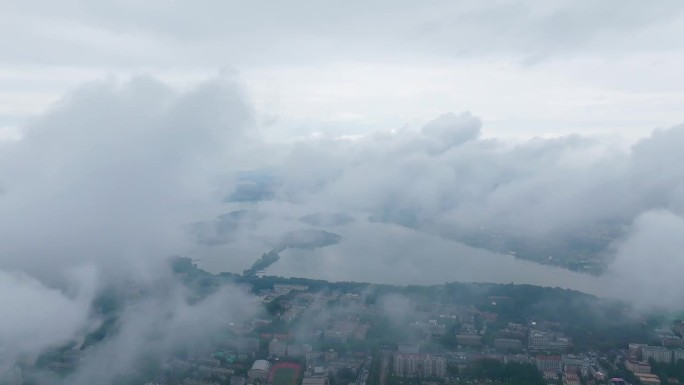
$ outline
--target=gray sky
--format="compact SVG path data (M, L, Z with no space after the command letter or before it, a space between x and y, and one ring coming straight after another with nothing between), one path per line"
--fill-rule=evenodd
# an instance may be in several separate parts
M356 1L341 3L312 1L266 2L206 1L201 6L192 1L77 1L4 1L0 22L0 125L3 137L15 137L22 122L85 80L145 73L185 87L221 71L235 74L253 101L261 131L268 140L286 140L315 133L335 135L363 134L375 129L408 126L416 128L442 112L469 110L484 120L484 135L515 138L576 133L617 136L630 142L658 127L666 127L684 120L684 77L678 76L684 53L684 6L678 0L645 4L638 1L492 1Z
M443 1L274 2L184 1L24 1L2 1L0 16L0 307L13 316L0 318L0 374L22 359L78 338L101 322L90 314L91 299L106 286L127 282L143 287L172 286L164 258L178 254L198 257L214 270L241 271L294 230L322 229L342 235L340 244L315 250L287 250L272 270L278 274L393 283L441 283L448 280L512 282L560 286L637 301L639 305L682 309L684 286L681 276L684 220L684 44L684 3L679 1L648 3L633 1L465 2ZM609 262L605 275L598 278L541 266L459 243L459 236L484 232L557 248L606 236L600 254ZM151 298L149 307L172 315L160 329L170 336L190 324L210 335L223 321L254 313L253 298L239 288L229 288L204 303L188 305L179 287ZM125 372L130 361L117 359L126 352L164 351L168 346L145 347L140 337L155 329L155 318L139 317L129 309L121 337L104 346L93 362L116 362L107 375ZM67 383L87 383L99 373L95 364ZM306 224L299 218L349 218L345 223ZM238 192L249 198L246 202L226 202ZM225 313L203 318L218 304Z
M138 267L167 254L194 249L179 227L197 221L208 221L230 209L221 200L241 183L241 171L272 180L272 201L243 206L267 220L255 222L240 242L252 242L258 251L304 215L336 209L446 237L458 230L484 229L538 240L569 241L611 225L616 235L641 234L637 224L673 216L667 227L683 215L681 152L684 115L684 77L680 76L684 55L684 6L678 1L649 4L635 1L473 2L352 1L343 5L315 1L258 3L161 1L30 1L4 2L0 20L0 228L4 234L2 267L45 279L57 266L86 263L121 271L121 257ZM254 255L233 255L239 262L226 268L239 271Z

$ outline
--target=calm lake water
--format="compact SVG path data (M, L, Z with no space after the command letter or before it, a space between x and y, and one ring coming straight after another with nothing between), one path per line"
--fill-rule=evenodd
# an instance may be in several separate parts
M298 249L288 249L280 253L281 259L267 270L268 275L304 277L336 281L355 281L376 283L429 285L455 281L530 284L573 289L593 294L606 295L602 278L517 259L511 256L474 248L462 244L391 224L371 222L358 218L352 223L322 229L342 235L342 241L335 245L308 250ZM212 272L230 271L239 272L251 266L255 259L270 249L268 240L258 234L288 225L282 218L277 221L256 226L250 231L243 232L230 243L197 249L193 253L200 258L199 266ZM296 222L291 222L289 229L301 225Z

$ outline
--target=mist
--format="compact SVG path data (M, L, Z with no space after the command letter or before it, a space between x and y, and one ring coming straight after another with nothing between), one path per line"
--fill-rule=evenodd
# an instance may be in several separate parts
M448 281L497 281L559 286L635 301L641 305L677 308L684 294L680 276L679 236L684 208L680 149L684 143L684 125L657 130L626 150L598 138L575 135L514 142L483 136L486 125L470 112L447 113L425 123L421 130L391 127L359 137L312 136L282 143L262 139L250 100L234 79L219 76L182 90L150 77L135 77L129 80L109 79L83 85L25 124L21 138L0 143L0 305L11 315L0 320L0 369L9 370L19 362L30 362L47 350L80 341L104 322L92 311L93 300L108 287L169 287L136 304L135 300L124 308L117 334L97 349L64 383L91 383L94 378L110 379L133 370L136 357L152 355L158 358L193 341L202 341L231 322L242 323L261 310L248 291L229 285L196 303L189 300L173 282L167 260L171 255L190 255L215 271L241 272L271 248L281 250L281 258L270 270L281 275L403 284L430 284ZM507 239L545 245L549 251L588 241L594 248L588 257L605 260L605 276L595 277L525 262L506 254ZM473 234L495 234L504 241L494 246L473 241ZM328 244L308 235L313 228L337 241ZM307 236L284 245L293 233Z
M0 178L3 188L0 198L0 255L0 302L4 313L0 335L0 371L5 372L18 362L32 362L48 349L79 343L104 322L94 308L94 300L110 289L131 292L138 288L171 287L147 296L144 303L127 302L118 323L119 333L103 344L65 383L74 384L101 382L128 373L143 353L161 356L171 348L207 338L230 322L242 322L260 308L245 290L226 287L194 305L182 294L172 278L168 258L183 253L191 243L182 226L199 213L217 211L216 202L223 186L222 176L237 165L232 161L260 139L253 129L250 108L237 85L226 79L215 78L186 91L177 91L148 76L123 81L107 80L86 84L69 94L26 126L19 141L3 142L0 148ZM153 331L160 342L148 343Z

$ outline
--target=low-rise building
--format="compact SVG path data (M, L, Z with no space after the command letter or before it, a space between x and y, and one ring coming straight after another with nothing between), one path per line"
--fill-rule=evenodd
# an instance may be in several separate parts
M248 379L252 382L258 379L261 380L267 380L271 365L269 361L263 360L257 360L253 363L252 367L248 372Z
M661 336L661 345L665 347L674 348L679 348L684 347L684 339L680 338L679 336L673 335L668 335L666 336Z
M440 337L446 335L446 325L442 323L438 323L437 320L430 320L426 322L424 321L416 321L412 326L416 329L420 331L424 336L431 337Z
M547 349L550 341L550 337L547 333L536 331L531 331L528 340L528 348L533 351L542 351Z
M574 373L570 373L566 372L563 376L563 377L562 381L564 385L581 385L581 382L578 376Z
M195 379L188 378L184 380L183 381L183 385L219 385L217 382L207 381Z
M578 367L582 369L588 369L590 362L583 358L583 357L571 354L565 354L567 355L562 355L563 364L566 366L573 366Z
M304 285L299 285L279 284L274 284L274 290L277 291L306 291L308 290L308 286Z
M503 362L507 364L508 363L534 364L537 361L532 357L530 357L526 355L519 354L517 355L504 355L503 358Z
M482 343L482 337L476 334L460 334L456 336L457 341L459 345L468 346L480 346Z
M651 365L646 362L641 362L629 360L625 360L625 365L626 369L631 371L636 374L641 373L650 373L651 371Z
M558 373L562 372L563 365L562 364L562 358L559 356L536 356L536 365L539 370L544 371L548 370L552 370Z
M522 341L518 339L500 338L494 339L494 346L496 350L501 352L518 351L522 349Z
M530 351L553 353L561 353L571 346L571 342L569 338L557 333L548 332L536 330L531 330L528 339L528 347Z
M304 377L302 381L302 385L327 385L328 383L328 378L324 376L307 376L309 377Z
M662 383L657 375L644 373L635 374L639 379L643 385L659 385Z
M544 378L544 379L553 381L558 380L559 376L559 372L558 372L554 370L543 370L541 371Z

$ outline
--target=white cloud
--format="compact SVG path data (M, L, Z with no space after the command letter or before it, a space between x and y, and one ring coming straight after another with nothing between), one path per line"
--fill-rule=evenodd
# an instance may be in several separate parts
M627 237L616 244L616 254L615 259L610 266L605 282L614 295L618 295L636 302L641 306L649 309L660 308L680 310L684 299L684 287L682 283L682 271L684 271L684 259L682 253L684 242L681 236L684 232L684 217L665 210L652 210L642 214L635 220Z
M0 306L3 310L3 316L0 320L0 376L2 376L12 363L20 359L33 359L44 350L66 343L87 331L94 321L89 319L90 303L94 295L92 283L80 282L78 276L71 275L71 284L80 286L78 296L72 297L55 288L49 288L39 281L20 272L5 272L0 270ZM93 279L86 276L85 281Z
M239 87L226 79L212 79L186 92L179 92L152 78L140 77L125 82L107 81L87 84L64 97L47 112L31 119L19 140L0 145L0 287L0 306L9 313L0 321L0 369L6 369L19 359L34 360L43 350L83 338L99 321L91 308L94 296L111 287L171 285L166 258L189 250L192 245L181 225L216 214L223 194L225 175L237 167L244 167L259 156L252 149L260 143L252 121L252 112ZM173 317L163 320L169 330L153 329L163 324L140 324L136 310L121 320L121 333L112 339L96 359L115 359L122 364L106 372L111 375L122 372L148 342L141 338L152 330L167 333L163 339L176 342L193 340L195 336L178 334L178 328L189 328L205 335L255 309L245 291L227 289L195 305L189 305L175 292L161 292L143 307L170 313ZM87 364L72 383L85 383L96 374L103 376L102 367L91 373Z
M682 163L683 126L662 129L627 150L607 145L599 135L624 135L633 141L656 127L670 127L684 120L681 103L684 84L679 72L684 55L682 2L643 3L610 1L591 5L569 1L541 5L524 1L478 2L354 2L341 8L316 2L256 4L174 2L55 2L33 0L3 4L0 26L0 140L0 163L0 269L1 303L18 311L1 322L0 345L13 347L0 358L6 366L22 355L32 355L71 338L98 321L89 318L89 301L100 288L123 277L149 283L166 277L160 266L165 256L189 251L217 255L221 250L194 245L181 226L214 217L227 207L222 200L241 179L236 170L257 170L272 178L272 201L234 205L261 213L239 225L228 246L245 253L235 254L228 269L239 270L250 265L249 243L268 248L284 229L306 227L297 220L303 215L334 210L362 218L338 229L357 240L308 253L321 259L277 265L286 274L299 264L314 276L319 272L353 278L366 244L377 254L358 277L396 282L401 278L450 277L444 265L456 269L453 252L475 252L452 240L469 241L483 231L550 248L587 247L590 253L617 253L611 272L640 286L647 302L664 285L632 273L646 259L675 287L657 305L671 305L682 298L677 281L661 266L676 265L676 233L684 211ZM156 308L173 315L167 330L206 320L211 331L216 319L192 318L226 298L222 294L194 307L171 295L160 297ZM543 271L505 259L507 274L491 275L496 263L479 264L470 272L479 279L523 279ZM196 81L229 65L256 102L252 108L242 89L226 78ZM57 308L16 308L19 302L49 302L71 312L61 323L47 324ZM132 316L125 339L149 333L150 326ZM393 244L400 258L380 250L402 233L410 240ZM105 73L114 77L70 90ZM128 344L123 340L109 346L116 356ZM585 282L573 274L553 277L565 281ZM376 230L382 242L364 242ZM134 76L142 71L165 79ZM533 283L554 284L536 275ZM604 247L619 238L616 251ZM72 276L85 267L94 272ZM474 113L440 114L468 109Z
M61 2L59 7L44 0L6 3L0 25L0 71L19 70L27 87L23 90L3 90L0 96L6 109L36 113L74 84L55 74L46 83L45 74L71 70L82 82L104 73L127 75L148 72L177 81L204 76L228 65L239 71L270 128L267 137L281 140L323 131L337 135L357 134L410 122L417 126L444 111L469 109L482 118L492 136L524 136L576 133L595 134L624 134L635 140L654 127L674 125L683 119L679 103L684 89L678 73L684 50L681 40L684 8L679 1L660 1L657 6L636 2L610 1L590 5L569 1L541 4L527 1L473 2L353 2L342 7L308 1L291 4L242 4L212 1L199 7L194 2L99 2L95 5L76 0ZM338 117L358 117L352 126Z

